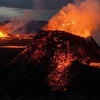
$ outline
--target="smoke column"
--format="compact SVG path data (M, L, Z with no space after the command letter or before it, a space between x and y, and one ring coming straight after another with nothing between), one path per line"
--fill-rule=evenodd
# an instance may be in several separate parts
M15 32L13 31L17 31L16 30L30 22L32 19L32 14L31 10L25 10L22 12L22 16L17 17L15 18L11 18L13 19L9 20L9 22L1 27L1 31L3 28L3 32L6 33L14 34Z
M43 9L45 8L45 4L44 0L33 0L33 3L34 9L40 9L38 10Z

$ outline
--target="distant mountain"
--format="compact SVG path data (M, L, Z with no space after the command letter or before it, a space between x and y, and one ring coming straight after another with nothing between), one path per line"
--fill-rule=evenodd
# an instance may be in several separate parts
M31 20L30 22L29 20L26 24L19 28L13 31L12 33L17 33L22 34L25 33L23 34L27 33L29 34L30 33L35 33L39 32L40 29L46 24L47 24L47 21L36 21Z
M20 34L27 34L40 32L38 31L48 22L46 21L42 21L28 20L18 20L14 19L16 20L9 20L1 22L0 21L1 31L3 26L3 30L8 33L11 34L17 34L15 33Z
M7 24L11 21L7 20L5 21L0 22L0 26Z

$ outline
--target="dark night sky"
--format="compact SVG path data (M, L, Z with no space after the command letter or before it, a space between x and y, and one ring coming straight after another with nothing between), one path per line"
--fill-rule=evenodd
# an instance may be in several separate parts
M74 0L0 0L0 6L12 7L23 8L27 8L40 9L58 9L62 7L62 6L68 4L66 3L71 2Z
M69 4L67 3L74 1L72 0L0 0L0 21L6 20L10 18L11 20L11 18L19 16L25 14L23 13L25 10L29 10L33 11L31 13L33 17L31 17L35 20L48 20L60 9L65 5ZM40 10L41 11L36 11L36 10ZM42 11L45 10L47 11Z

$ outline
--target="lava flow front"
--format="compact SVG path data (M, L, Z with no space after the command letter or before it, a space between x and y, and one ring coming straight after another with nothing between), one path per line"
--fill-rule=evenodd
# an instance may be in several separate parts
M16 39L20 40L25 39L33 39L33 38L35 34L17 34L19 33L15 34L8 34L1 31L0 32L0 39L8 40L12 40Z

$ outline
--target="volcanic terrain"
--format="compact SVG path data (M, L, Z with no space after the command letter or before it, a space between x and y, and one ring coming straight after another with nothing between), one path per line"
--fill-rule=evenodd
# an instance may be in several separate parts
M22 95L34 95L34 93L50 93L48 92L53 91L57 92L58 91L62 93L68 93L69 90L73 95L75 90L77 94L78 93L82 93L84 95L92 96L91 95L95 96L99 96L99 92L97 92L97 90L99 91L100 89L100 78L99 80L100 74L100 69L89 65L93 62L97 62L96 63L100 61L100 49L92 37L85 38L71 34L71 33L60 31L45 31L41 30L33 39L33 42L21 53L17 56L8 64L7 64L4 69L3 67L0 73L0 76L3 76L1 82L2 84L0 85L1 89L0 94L2 94L2 96L7 95L8 97L13 95L17 96Z

